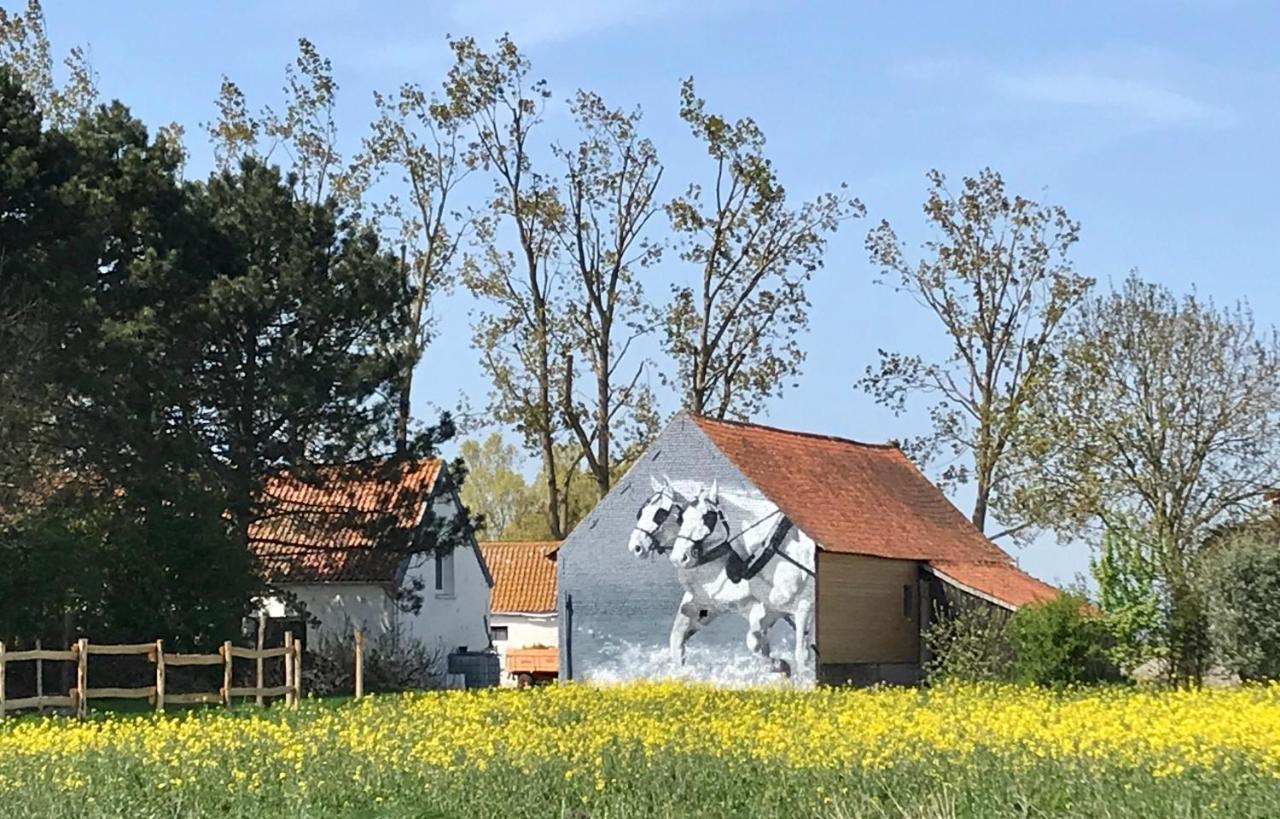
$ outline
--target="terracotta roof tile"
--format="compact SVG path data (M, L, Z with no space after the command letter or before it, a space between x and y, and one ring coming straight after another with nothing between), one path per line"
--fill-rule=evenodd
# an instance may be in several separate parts
M987 563L973 563L934 560L929 562L936 574L958 586L973 590L1002 602L1013 608L1051 599L1059 593L1057 588L1041 581L1011 564L1005 562Z
M490 541L479 544L485 562L493 577L490 608L492 613L552 613L556 611L556 566L553 554L559 545L559 541L505 542Z
M321 467L313 479L305 480L283 471L268 481L264 491L271 511L250 529L250 545L258 559L261 572L270 582L397 582L404 554L395 541L409 539L420 521L442 464L438 459L426 459L395 465L349 465ZM370 538L376 531L380 545L390 548L371 548Z

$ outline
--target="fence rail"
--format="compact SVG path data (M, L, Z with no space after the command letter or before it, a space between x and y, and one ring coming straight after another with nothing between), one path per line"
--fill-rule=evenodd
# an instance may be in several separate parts
M82 637L67 650L50 650L40 648L9 652L0 641L0 718L8 711L53 708L74 708L78 716L85 716L89 699L147 699L153 703L157 712L163 712L166 704L187 704L220 703L229 707L234 697L253 698L261 705L267 697L282 697L288 706L295 708L301 697L301 643L294 640L291 632L286 632L283 647L261 648L244 648L226 642L213 654L165 653L162 639L147 643L125 644L94 644ZM94 656L131 656L143 656L155 666L154 684L134 687L89 687L89 657ZM173 666L222 666L222 686L215 692L166 693L167 668ZM20 662L35 662L35 697L5 699L6 666ZM76 684L65 694L47 695L44 691L43 662L71 662L76 664ZM255 660L256 685L244 687L232 686L234 659ZM283 659L284 685L264 686L262 660Z

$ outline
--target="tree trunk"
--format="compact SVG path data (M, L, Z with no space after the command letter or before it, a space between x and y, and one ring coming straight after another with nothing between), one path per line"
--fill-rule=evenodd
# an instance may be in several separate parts
M559 504L560 496L552 430L552 420L554 409L551 392L550 349L548 338L549 329L545 303L537 294L535 269L536 264L531 251L527 251L531 282L535 296L535 316L538 323L538 405L536 414L539 424L538 432L546 479L547 497L546 505L548 526L552 539L561 540L564 536Z
M553 442L549 432L544 430L542 437L542 453L546 478L547 500L546 506L548 527L552 539L559 540L564 539L563 524L560 507L560 494Z
M608 323L603 324L603 341L598 351L597 394L597 416L596 420L597 432L595 467L594 472L599 498L603 499L610 489L611 479L610 447L611 441L610 431L611 389L609 381L610 359L607 339L611 330Z
M975 527L981 532L985 532L985 523L987 515L990 489L983 480L978 482L977 493L971 519Z
M411 415L410 400L413 374L411 364L403 376L398 396L398 403L395 433L395 450L397 454L404 454L407 450L408 432Z
M419 355L419 336L421 332L421 318L425 303L425 270L418 281L418 289L406 319L408 338L407 350L410 354L408 360L404 362L405 370L402 374L398 400L395 434L395 452L402 455L407 449L408 434L411 412L410 403L413 374ZM409 269L407 263L407 246L402 244L400 250L401 273L407 287L409 283Z

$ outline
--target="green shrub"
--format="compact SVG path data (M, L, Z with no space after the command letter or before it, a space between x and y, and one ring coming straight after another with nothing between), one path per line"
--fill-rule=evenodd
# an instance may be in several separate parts
M965 594L954 594L947 612L939 612L936 620L923 631L922 638L931 657L925 664L926 679L932 683L947 681L1000 681L1011 679L1013 664L1013 648L1005 632L1009 614L1006 610Z
M1120 679L1119 672L1109 656L1110 636L1106 621L1081 595L1065 592L1051 600L1022 607L1009 618L1005 633L1013 646L1014 660L1013 667L1015 679L1044 685L1062 685Z
M1130 674L1150 660L1167 654L1168 612L1163 596L1164 589L1154 557L1154 550L1140 528L1132 525L1117 524L1108 526L1103 535L1099 550L1090 564L1091 572L1097 584L1099 604L1105 614L1106 623L1111 636L1110 657L1125 673Z
M1280 680L1280 527L1273 523L1267 526L1251 527L1216 545L1207 559L1204 584L1207 599L1209 627L1215 653L1219 662L1245 680Z

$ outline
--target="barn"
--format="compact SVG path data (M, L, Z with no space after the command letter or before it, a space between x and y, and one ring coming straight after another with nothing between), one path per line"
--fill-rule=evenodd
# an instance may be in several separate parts
M681 414L677 415L611 491L562 543L557 555L561 679L600 681L676 676L732 683L776 679L782 672L802 681L861 684L918 682L925 659L920 631L959 594L1009 609L1054 596L1058 590L1020 570L1009 555L985 537L896 447Z

